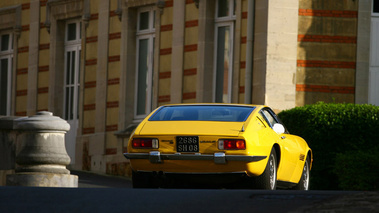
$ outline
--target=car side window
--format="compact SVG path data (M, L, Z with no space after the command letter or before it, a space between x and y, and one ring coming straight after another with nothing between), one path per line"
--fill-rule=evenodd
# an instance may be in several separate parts
M285 133L288 134L290 134L285 126L277 116L272 110L268 108L265 108L260 111L260 113L261 115L270 126L272 129L274 125L274 124L278 123L282 125L285 129Z
M271 129L274 125L274 124L279 123L276 119L271 113L268 109L262 109L261 112L261 114L269 125L270 125Z

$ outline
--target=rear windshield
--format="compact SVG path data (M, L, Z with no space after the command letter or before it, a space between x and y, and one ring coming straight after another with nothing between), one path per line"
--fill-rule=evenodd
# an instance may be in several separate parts
M166 106L161 108L150 117L149 121L215 121L238 122L242 122L246 120L255 107L241 106L209 105L192 105L188 106Z

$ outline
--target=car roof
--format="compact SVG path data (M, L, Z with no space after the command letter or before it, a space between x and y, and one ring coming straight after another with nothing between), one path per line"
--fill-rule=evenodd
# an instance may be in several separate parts
M162 107L169 106L207 106L211 105L220 106L237 106L254 107L259 107L257 108L263 107L267 107L263 105L245 104L227 103L181 103L179 104L170 104L162 105Z

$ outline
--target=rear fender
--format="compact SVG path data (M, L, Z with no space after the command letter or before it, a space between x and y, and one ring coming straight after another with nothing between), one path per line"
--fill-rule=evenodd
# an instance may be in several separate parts
M303 160L299 160L295 170L291 179L291 182L296 183L298 183L300 181L303 171L305 163L308 157L310 161L310 169L312 168L312 164L313 158L312 152L309 148L304 154L301 154L300 158Z
M247 169L247 174L250 176L259 176L263 173L266 168L270 154L272 149L274 149L277 154L277 164L280 160L278 158L280 151L278 152L279 147L276 143L274 146L268 146L260 147L260 153L259 155L265 156L267 157L263 160L256 162L249 163Z

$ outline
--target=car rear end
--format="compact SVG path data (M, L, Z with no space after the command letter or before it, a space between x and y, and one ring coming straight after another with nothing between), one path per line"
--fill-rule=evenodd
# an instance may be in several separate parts
M244 135L246 122L254 107L237 108L208 106L177 105L179 106L166 106L159 109L141 123L129 140L128 149L128 153L125 153L125 157L130 159L131 166L134 172L154 172L158 174L246 174L246 171L251 167L251 163L258 162L266 158L266 156L254 155L248 147L247 142Z

